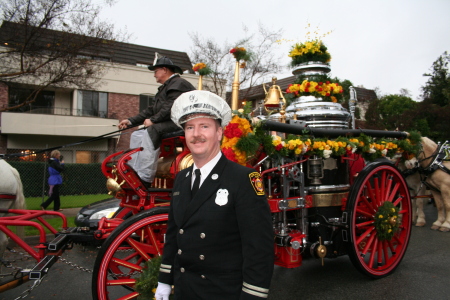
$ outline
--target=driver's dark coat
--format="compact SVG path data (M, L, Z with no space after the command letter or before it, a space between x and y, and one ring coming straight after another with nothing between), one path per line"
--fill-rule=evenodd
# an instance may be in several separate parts
M169 79L157 89L158 91L154 98L153 104L135 116L128 118L132 125L141 124L143 123L145 119L150 119L154 124L148 127L147 130L156 150L159 147L161 142L161 137L164 133L168 133L179 130L181 129L172 121L170 116L172 107L174 102L182 93L195 90L194 86L186 80L182 78L177 74Z
M191 181L192 167L182 171L176 176L169 216L169 222L159 278L160 283L175 284L175 299L264 299L267 295L273 270L274 257L272 220L266 196L258 196L250 181L249 176L254 170L230 161L223 155L201 186L195 197L191 201ZM228 191L227 203L222 206L216 204L216 196L219 189L223 189L218 194L223 194L224 190ZM260 290L259 297L243 291L243 283L255 290Z

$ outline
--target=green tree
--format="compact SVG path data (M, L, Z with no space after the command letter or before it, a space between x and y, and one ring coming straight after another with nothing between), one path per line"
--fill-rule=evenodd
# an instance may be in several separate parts
M422 87L423 95L423 99L430 99L431 103L436 104L442 107L448 105L450 102L450 76L448 68L448 64L450 60L450 56L446 51L434 62L431 68L431 73L426 73L423 75L429 77L427 83Z
M403 119L403 115L410 112L416 108L417 102L413 101L410 97L394 94L382 96L381 99L373 101L370 103L366 113L365 118L370 127L374 129L399 130L405 130L405 120Z
M390 95L383 96L380 100L378 109L382 123L386 129L390 130L394 130L400 127L403 127L402 119L400 117L405 111L409 110L414 109L418 102L413 101L410 97L400 95L392 94Z
M382 118L380 116L379 109L380 101L379 99L375 99L369 103L368 107L365 114L365 119L366 121L364 125L364 128L369 129L384 129L383 126Z

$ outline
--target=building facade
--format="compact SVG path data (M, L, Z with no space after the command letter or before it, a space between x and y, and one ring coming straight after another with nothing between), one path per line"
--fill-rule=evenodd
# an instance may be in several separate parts
M60 150L67 163L80 163L101 162L108 154L128 148L131 130L124 131L119 135L86 143L82 142L119 130L116 126L120 120L135 115L150 104L160 85L155 81L154 72L148 70L147 66L152 65L156 52L161 56L167 56L184 71L183 77L197 87L199 76L192 71L192 63L185 52L167 50L118 42L113 56L105 59L104 63L107 68L95 90L81 90L74 87L49 87L40 93L34 103L16 109L0 112L0 154L23 153L30 154L19 158L23 160L44 160L47 154L32 154L44 149L63 146ZM12 107L24 101L34 87L32 83L4 82L0 81L0 108ZM8 45L7 40L8 32L12 32L17 23L4 22L0 28L0 51L7 51Z

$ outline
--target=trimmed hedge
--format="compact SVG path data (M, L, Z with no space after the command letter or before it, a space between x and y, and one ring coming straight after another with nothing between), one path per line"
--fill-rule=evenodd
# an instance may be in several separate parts
M105 194L108 192L106 188L106 179L101 170L101 163L93 163L89 164L65 164L65 170L62 174L63 178L63 183L60 190L60 195ZM23 184L25 197L37 197L48 194L48 164L41 162L16 162L10 161L9 164L18 170Z

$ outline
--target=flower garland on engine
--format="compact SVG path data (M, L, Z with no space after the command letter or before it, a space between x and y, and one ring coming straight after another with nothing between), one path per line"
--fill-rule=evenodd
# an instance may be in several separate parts
M419 149L421 135L417 132L411 132L409 138L405 139L383 138L375 138L362 134L356 137L339 137L335 139L321 138L316 138L310 135L288 135L285 139L278 135L271 135L262 129L262 122L251 127L250 122L244 117L240 117L245 114L239 111L239 114L235 115L230 123L224 130L224 137L222 141L222 151L227 158L240 164L250 166L249 161L257 155L260 150L271 157L278 160L283 157L288 157L294 159L300 156L316 156L324 158L346 156L356 153L361 154L365 160L372 161L381 157L392 158L399 155L405 160L410 159L415 156Z

